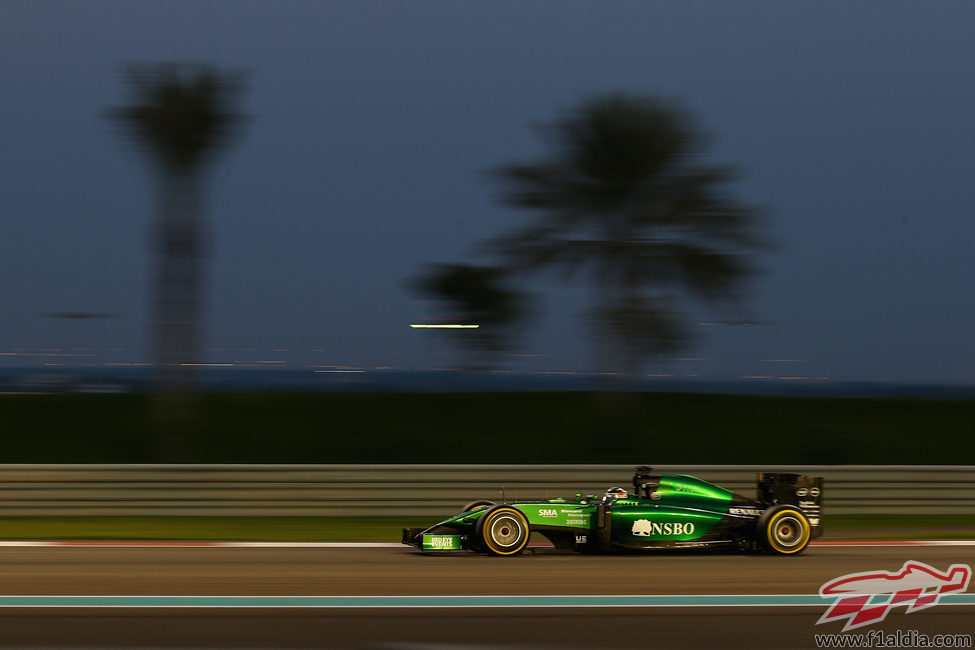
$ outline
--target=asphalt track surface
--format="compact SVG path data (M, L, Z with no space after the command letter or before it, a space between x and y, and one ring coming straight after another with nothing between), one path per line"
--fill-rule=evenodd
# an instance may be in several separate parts
M975 547L811 547L799 557L670 553L620 556L588 556L540 551L508 559L474 555L426 556L406 548L104 548L100 547L0 548L0 595L155 596L499 596L500 607L306 607L139 607L135 601L122 608L68 607L64 608L0 607L0 648L342 648L422 650L498 648L815 648L814 633L839 633L841 623L816 624L826 605L709 607L504 607L504 597L523 595L556 596L676 594L756 595L817 594L821 584L842 574L872 570L896 571L908 560L919 560L942 570L955 563L975 564ZM941 605L911 614L895 608L878 628L889 632L915 630L925 634L975 634L975 605Z

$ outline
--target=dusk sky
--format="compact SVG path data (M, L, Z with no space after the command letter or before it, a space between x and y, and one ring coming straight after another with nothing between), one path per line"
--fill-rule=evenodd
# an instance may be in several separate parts
M150 169L141 155L119 139L104 113L129 100L119 73L125 62L190 61L249 71L249 88L241 107L252 117L243 138L215 165L209 203L214 245L211 263L208 347L251 351L212 353L212 360L281 359L295 365L330 364L438 368L453 358L432 332L411 331L408 324L443 313L406 286L429 262L488 261L473 255L476 244L531 218L499 203L487 170L539 157L547 150L531 127L554 120L594 93L616 92L677 98L712 137L708 160L737 167L742 176L731 188L740 200L763 207L775 248L760 259L765 270L745 308L700 319L761 322L756 327L697 325L703 343L680 357L648 365L647 372L722 377L801 376L848 380L975 384L975 214L975 4L966 1L758 2L396 1L0 1L0 121L3 131L0 165L0 352L124 348L91 360L147 361L148 241L155 200ZM585 371L591 356L579 315L592 291L537 277L524 285L539 293L542 316L519 352L538 355L509 368ZM0 364L82 361L90 357L7 357ZM72 320L44 317L58 312L100 312L116 318Z

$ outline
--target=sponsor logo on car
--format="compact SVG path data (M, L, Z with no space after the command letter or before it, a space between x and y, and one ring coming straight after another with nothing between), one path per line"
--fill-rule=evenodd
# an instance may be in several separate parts
M654 522L644 519L639 519L634 522L632 529L632 535L637 536L648 537L652 535L672 535L676 536L685 535L690 535L694 533L695 527L693 522L682 523L666 522L662 523L658 522Z
M424 550L461 550L460 536L456 535L424 535L422 539L422 546Z
M807 517L812 526L818 526L820 523L821 517L821 507L817 502L808 500L799 500L799 506L802 511Z
M544 517L558 517L557 509L543 509L545 508L539 510L539 516Z
M761 511L755 508L729 507L729 514L740 515L759 516L761 513Z
M586 535L576 535L575 538L575 542L577 545L580 544L586 544L588 543L588 539Z
M817 625L833 621L846 620L844 631L883 621L892 607L907 606L906 614L936 605L944 594L965 591L971 578L971 567L966 564L953 564L944 573L925 563L907 560L899 571L891 572L881 570L849 574L834 579L822 585L819 591L822 598L835 598L834 602L818 621Z

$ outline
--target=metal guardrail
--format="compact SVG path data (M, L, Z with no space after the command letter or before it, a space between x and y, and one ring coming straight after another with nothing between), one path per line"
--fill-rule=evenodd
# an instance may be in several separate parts
M0 516L87 515L263 516L396 515L446 516L473 499L509 500L599 494L612 485L629 486L633 470L632 465L426 465L404 464L366 465L34 465L0 465ZM653 473L683 473L695 475L747 496L755 495L755 474L759 471L784 471L824 476L825 513L896 513L975 514L975 466L777 466L701 465L697 466L656 466Z

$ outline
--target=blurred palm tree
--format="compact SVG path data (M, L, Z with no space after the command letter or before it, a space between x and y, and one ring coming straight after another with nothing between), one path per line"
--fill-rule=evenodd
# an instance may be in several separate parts
M241 73L221 71L207 65L162 63L130 65L124 70L124 78L132 96L132 104L111 109L110 116L139 148L148 152L158 180L158 212L151 237L155 256L153 320L153 347L157 389L164 392L190 393L195 387L195 365L203 360L204 261L209 252L209 233L205 219L204 204L205 174L217 151L228 145L239 130L243 117L236 109L243 86Z
M463 264L434 264L427 267L422 274L411 283L414 290L424 297L444 303L450 323L476 325L477 329L438 330L439 334L455 345L466 350L468 355L466 366L470 369L481 370L495 365L500 354L511 349L515 339L515 326L528 316L526 295L507 287L505 270L494 267Z
M658 99L614 94L593 98L543 132L554 147L550 156L538 161L507 166L497 170L505 203L540 213L532 225L491 241L486 250L500 255L507 267L514 270L560 269L566 279L586 271L594 291L592 315L601 351L595 356L599 369L633 373L651 356L675 350L688 344L691 338L686 316L689 296L710 303L738 300L744 280L754 271L750 254L765 244L757 232L757 211L732 199L722 188L732 170L708 164L699 159L704 139L693 129L689 117L673 104Z

